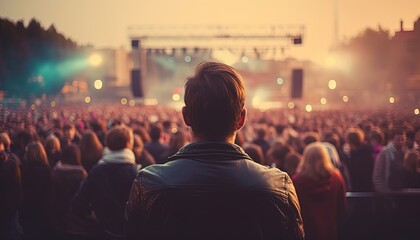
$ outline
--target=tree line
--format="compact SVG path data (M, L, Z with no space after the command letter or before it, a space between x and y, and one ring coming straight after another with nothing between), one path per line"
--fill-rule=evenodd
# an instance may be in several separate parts
M414 24L414 29L398 32L393 36L386 30L379 26L377 30L369 28L347 41L342 43L334 49L334 52L349 59L348 64L349 73L342 76L347 84L349 88L379 92L385 92L402 96L411 91L420 91L420 86L416 86L409 79L416 78L420 85L420 16Z
M52 95L60 91L65 82L72 79L76 69L69 60L83 54L83 47L78 46L75 42L58 32L53 25L46 29L35 19L30 20L26 27L22 21L14 22L4 18L0 18L0 90L6 93L8 97L24 97L33 96L37 97L43 94ZM414 24L414 30L392 37L388 31L380 27L376 30L368 28L355 37L336 46L332 52L342 56L351 56L351 63L345 63L350 70L350 74L340 76L344 81L349 89L376 90L386 91L403 94L405 90L411 88L406 83L407 79L413 76L420 76L420 17Z

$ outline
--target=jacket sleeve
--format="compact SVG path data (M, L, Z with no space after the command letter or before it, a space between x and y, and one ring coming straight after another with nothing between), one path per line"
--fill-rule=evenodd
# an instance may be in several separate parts
M90 186L89 175L81 184L75 196L72 201L71 206L74 213L79 216L86 216L90 215L92 211L91 204L91 197L92 190Z
M297 194L291 179L288 177L287 185L288 187L288 198L290 210L290 216L289 214L290 222L290 230L291 238L289 239L295 239L300 240L305 238L305 235L303 226L303 222L301 214L301 211Z
M372 180L375 191L380 192L385 192L389 189L387 188L386 171L386 160L387 162L385 150L384 152L383 150L378 156L375 162L373 174L373 178Z
M138 239L141 234L141 220L140 222L141 215L140 210L141 212L141 192L140 173L137 178L133 182L128 200L126 205L124 219L124 228L126 240L134 239Z

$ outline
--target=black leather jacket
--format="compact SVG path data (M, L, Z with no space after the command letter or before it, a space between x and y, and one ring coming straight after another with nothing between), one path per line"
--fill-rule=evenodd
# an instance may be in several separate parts
M200 142L190 144L181 149L178 153L169 158L170 162L163 165L152 165L140 171L133 183L125 214L125 233L127 239L166 239L170 238L181 239L304 239L304 234L302 220L297 195L289 176L276 168L268 168L252 161L239 146L222 142Z

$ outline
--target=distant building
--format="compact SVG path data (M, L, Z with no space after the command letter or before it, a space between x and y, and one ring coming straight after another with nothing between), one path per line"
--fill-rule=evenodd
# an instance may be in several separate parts
M420 34L420 16L415 23L414 21L414 26L413 30L410 31L404 30L404 23L401 19L400 24L400 30L395 32L395 34L393 38L393 41L397 41L406 42L414 41L416 40L416 36L418 37Z
M414 26L412 30L405 30L403 21L400 22L400 30L395 32L395 34L391 41L392 46L393 66L391 66L395 68L393 72L396 76L400 76L400 78L394 76L394 79L398 79L404 82L404 84L398 84L398 82L393 86L396 88L402 87L405 92L406 97L408 97L410 101L415 101L419 97L420 85L420 57L420 17L414 22Z

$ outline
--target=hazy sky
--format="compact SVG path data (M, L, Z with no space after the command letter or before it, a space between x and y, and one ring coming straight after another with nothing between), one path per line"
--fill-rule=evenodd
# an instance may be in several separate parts
M322 62L327 56L327 50L333 41L334 31L334 4L338 2L338 31L340 40L348 39L355 36L368 27L375 28L379 25L393 33L399 29L400 20L404 20L405 29L409 30L413 29L413 23L420 15L420 0L288 0L259 0L253 1L241 0L97 0L0 0L0 16L15 20L23 19L26 25L31 18L37 18L45 28L53 23L59 31L80 44L92 44L97 47L129 47L128 27L139 24L162 25L166 24L177 25L239 24L243 25L272 24L288 25L293 24L301 24L305 26L305 38L302 46L292 48L288 55Z

